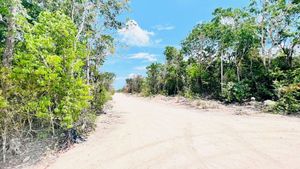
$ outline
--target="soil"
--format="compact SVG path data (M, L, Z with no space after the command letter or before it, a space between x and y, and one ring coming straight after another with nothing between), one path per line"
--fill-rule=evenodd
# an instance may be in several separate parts
M113 107L106 115L102 116L98 119L96 131L90 136L86 142L76 145L69 151L59 154L57 158L50 160L44 160L34 166L27 167L27 169L145 169L265 169L300 169L300 118L260 113L247 108L221 105L215 106L211 106L208 102L206 108L199 109L200 103L194 103L194 106L180 102L179 99L157 98L144 98L122 94L116 94L113 98Z

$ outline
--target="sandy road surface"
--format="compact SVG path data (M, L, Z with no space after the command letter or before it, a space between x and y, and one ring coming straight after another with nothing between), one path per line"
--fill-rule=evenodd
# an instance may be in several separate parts
M168 105L146 99L138 98L117 93L114 97L114 107L112 111L113 115L104 117L104 119L100 120L96 132L90 137L88 141L63 154L46 168L53 169L300 169L300 120L296 118L291 118L273 115L247 116L240 116L222 112L212 111L205 111L189 109L180 106Z

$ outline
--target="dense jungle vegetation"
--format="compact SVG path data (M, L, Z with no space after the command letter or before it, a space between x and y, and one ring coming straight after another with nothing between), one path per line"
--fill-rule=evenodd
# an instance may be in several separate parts
M117 18L127 8L129 2L116 0L99 0L95 1L89 0L62 0L58 1L40 0L0 0L0 56L1 60L0 71L0 131L1 161L5 163L10 155L18 155L19 147L23 145L26 137L32 140L50 138L60 142L66 147L76 141L78 135L83 135L91 130L94 125L95 116L102 111L105 102L109 100L113 91L111 85L115 77L113 73L100 73L99 68L103 63L106 56L114 52L115 41L111 34L123 25Z
M151 95L162 94L170 96L177 95L182 95L188 97L198 97L216 99L229 103L242 103L255 98L257 101L271 100L275 101L274 111L286 114L300 113L300 0L251 0L249 6L242 9L224 8L215 9L211 21L198 24L193 29L187 37L182 41L180 49L170 46L166 47L164 53L166 60L164 64L158 63L154 63L147 67L147 77L137 76L126 80L127 84L124 90L130 93L141 93L145 95Z

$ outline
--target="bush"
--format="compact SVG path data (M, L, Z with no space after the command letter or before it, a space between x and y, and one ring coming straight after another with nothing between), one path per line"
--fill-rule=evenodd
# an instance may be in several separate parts
M300 83L296 84L294 84L280 88L279 93L280 91L280 98L278 101L276 108L278 111L283 112L286 114L293 114L298 113L299 115L300 109Z
M249 86L246 81L242 81L237 83L231 82L227 83L223 88L223 91L222 95L225 101L229 103L236 102L237 102L241 103L247 99L251 96L250 91L250 90Z
M95 93L94 96L92 103L93 105L93 109L97 111L99 113L101 113L103 109L106 102L112 99L110 91L109 91L104 87L102 85L98 85L100 86L95 87L94 92Z

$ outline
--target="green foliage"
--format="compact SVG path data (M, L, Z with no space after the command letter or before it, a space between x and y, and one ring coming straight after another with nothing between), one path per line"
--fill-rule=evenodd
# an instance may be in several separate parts
M2 95L2 91L0 89L0 110L6 108L8 105L7 101L5 99Z
M166 57L166 66L165 64L166 73L164 79L165 77L165 83L164 87L166 94L170 95L174 95L178 94L183 91L184 82L185 68L185 64L183 60L183 56L181 52L179 51L174 47L171 47L169 46L165 48L165 52L164 53Z
M92 84L93 82L93 89L91 90L93 98L92 103L92 109L98 113L101 113L103 109L106 102L112 99L112 97L111 96L113 91L112 88L111 84L112 84L115 78L115 75L112 73L100 73L94 70L94 74Z
M250 87L249 89L248 83L243 81L244 82L240 82L236 83L232 82L227 83L224 87L223 93L222 94L226 102L230 103L234 102L238 102L241 103L245 101L251 96L250 91Z
M277 69L274 74L277 78L277 80L275 84L277 90L279 101L278 99L278 103L276 107L278 111L284 112L286 114L300 113L300 68L296 68L292 71L286 71L288 72L281 71Z
M126 86L124 90L125 90L125 92L134 94L137 93L141 93L143 89L144 83L144 78L142 76L138 75L134 75L133 77L126 79Z
M0 146L9 147L10 140L14 138L21 139L25 137L31 137L31 139L45 139L50 137L54 140L65 141L67 145L75 141L71 131L82 134L89 132L94 128L97 113L102 111L105 103L110 99L113 92L112 85L115 75L111 73L99 73L99 68L103 63L107 55L114 52L114 40L110 34L111 30L120 28L121 24L116 17L126 8L127 1L110 0L100 1L40 1L32 0L10 1L0 0L0 56L1 60L0 69ZM7 151L1 151L3 156L0 160L6 161ZM95 20L104 21L99 23L95 27ZM3 53L10 53L4 57ZM98 32L108 32L104 34Z
M163 88L163 77L162 72L164 68L162 64L156 63L154 63L147 67L147 75L146 82L144 88L144 94L152 95L159 94Z
M286 114L291 114L298 113L299 115L300 109L300 83L298 84L292 84L288 86L284 87L280 89L281 96L279 100L278 101L276 108L280 111L285 113Z
M113 53L115 45L114 39L110 34L121 26L118 16L127 6L128 1L119 0L81 1L71 1L67 0L55 1L23 0L0 0L0 56L1 60L0 69L0 146L7 147L10 139L28 137L32 139L45 139L50 137L54 140L66 141L67 146L74 141L74 133L84 134L91 131L95 124L96 114L102 111L104 105L111 97L113 90L111 85L114 81L115 75L111 73L100 73L99 68L104 62L106 56ZM0 161L5 163L7 151L1 151L3 157Z
M98 93L94 96L93 101L93 108L94 106L95 110L102 111L106 102L110 100L111 100L111 95L110 91L106 91L108 90L103 86L97 86L94 90L95 93Z
M299 83L299 64L299 52L298 48L300 44L299 27L300 10L298 2L294 1L271 1L269 2L253 0L248 7L243 9L225 8L217 8L213 13L213 20L196 25L187 37L182 42L180 51L173 47L167 46L164 53L166 60L165 64L160 65L154 64L150 65L147 70L146 84L143 91L150 94L158 94L175 95L182 94L187 97L205 97L223 100L230 103L237 102L241 103L247 101L252 97L259 101L270 100L278 101L278 110L291 113L297 112L299 105L299 91L296 87Z
M6 22L2 21L0 21L0 57L2 61L2 57L5 45L6 35L7 31ZM8 6L8 2L4 0L1 0L0 3L0 15L1 17L5 16L9 13L8 10L9 9Z
M32 113L38 118L49 120L59 121L64 128L72 128L74 123L77 121L82 110L88 106L89 94L89 88L84 82L82 75L83 60L85 56L83 55L84 51L83 44L76 42L76 27L66 15L58 12L56 13L42 12L30 31L24 33L25 41L19 44L21 50L15 55L15 64L12 75L16 84L20 89L22 98L25 98L24 103L27 111ZM77 48L73 47L76 43ZM30 102L25 101L29 98Z

